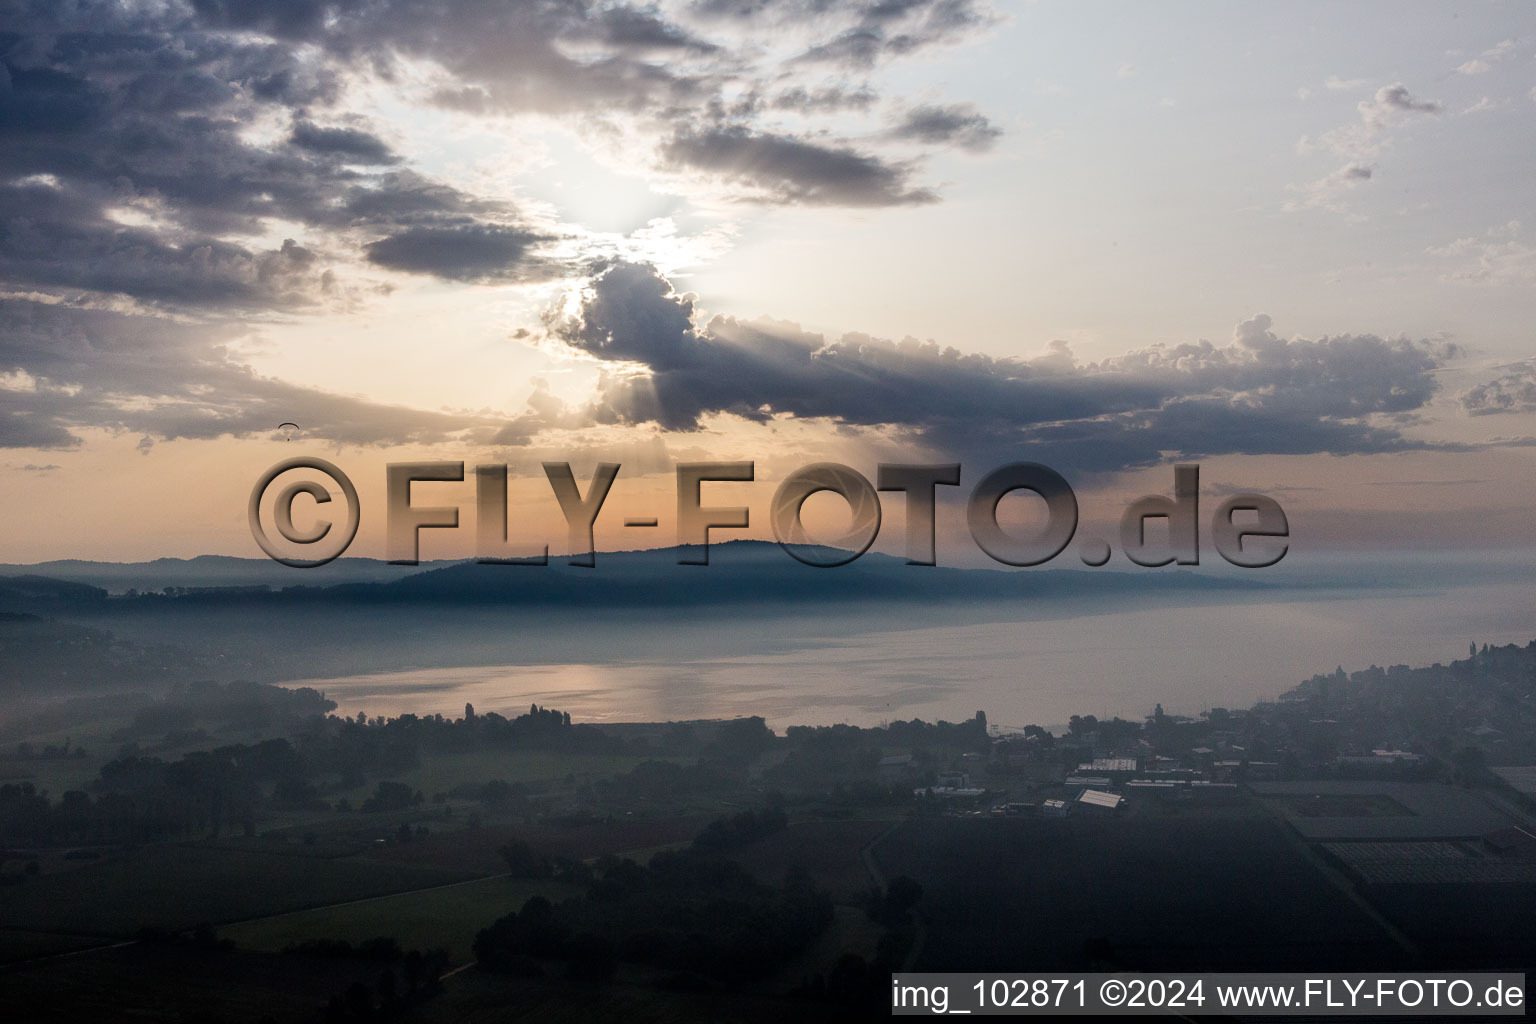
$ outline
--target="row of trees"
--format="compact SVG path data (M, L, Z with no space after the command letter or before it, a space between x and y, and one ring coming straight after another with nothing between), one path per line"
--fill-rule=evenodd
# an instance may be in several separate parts
M598 730L571 724L568 713L536 707L515 718L470 713L459 722L408 715L386 720L307 717L291 736L189 753L173 761L142 753L132 744L100 769L98 777L86 789L68 791L56 801L29 782L0 784L0 840L36 846L81 843L131 843L187 835L216 834L235 827L253 833L259 812L269 803L290 806L323 806L322 794L333 779L349 789L369 777L385 777L361 809L366 812L402 810L422 802L422 794L388 778L418 764L423 750L483 745L511 748L608 751L623 744ZM283 691L276 688L209 684L178 690L170 701L147 712L155 725L192 723L205 714L227 718L245 707L280 714L329 702L313 691Z

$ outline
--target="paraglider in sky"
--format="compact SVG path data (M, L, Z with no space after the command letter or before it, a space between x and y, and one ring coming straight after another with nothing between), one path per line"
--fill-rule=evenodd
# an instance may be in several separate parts
M279 423L278 429L281 433L285 441L291 441L300 429L296 423L290 422Z

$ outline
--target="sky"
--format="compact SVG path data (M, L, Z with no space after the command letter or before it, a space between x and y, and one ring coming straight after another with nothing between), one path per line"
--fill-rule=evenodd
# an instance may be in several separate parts
M356 482L364 512L353 555L383 556L384 464L433 460L508 464L514 534L560 550L566 532L540 463L569 462L584 488L599 461L623 466L596 538L606 548L671 544L676 462L754 460L754 484L710 484L707 503L748 505L761 538L775 482L812 461L841 461L873 479L878 462L963 464L962 497L987 471L1014 460L1045 463L1072 482L1087 522L1110 528L1131 497L1173 490L1172 463L1199 462L1205 508L1236 490L1270 493L1286 507L1298 547L1527 547L1536 449L1536 12L1525 3L1165 4L879 0L680 0L658 4L383 0L0 4L0 562L258 553L244 514L251 485L276 460L305 453L332 460ZM472 552L473 471L465 484L418 484L421 502L463 504L465 529L423 535L424 559ZM945 500L939 525L946 563L976 563L960 500ZM807 516L836 533L837 499L818 494ZM1015 494L1000 515L1024 529L1040 511ZM900 550L902 513L890 507L878 546ZM622 515L656 515L654 532L625 530ZM321 513L301 497L296 522Z

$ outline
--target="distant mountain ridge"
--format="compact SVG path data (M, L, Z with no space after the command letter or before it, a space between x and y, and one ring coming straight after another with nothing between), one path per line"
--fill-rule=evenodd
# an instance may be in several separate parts
M909 566L903 558L872 552L847 565L825 568L804 565L773 542L741 540L710 545L708 565L678 564L685 549L671 548L596 553L594 567L572 566L566 556L554 556L543 566L440 562L411 567L364 559L342 560L317 570L298 570L267 560L209 556L120 565L82 562L26 566L26 575L0 578L0 610L21 611L105 602L107 589L123 595L128 581L143 581L137 602L194 599L199 604L445 605L504 604L556 607L721 607L735 605L1019 600L1200 591L1261 593L1271 589L1261 581L1173 569L1124 571L1038 568L1026 570ZM61 567L69 577L53 577L56 588L46 584Z
M185 587L245 586L266 584L276 589L293 585L300 572L270 559L214 555L201 555L186 559L165 557L148 561L124 563L66 559L29 564L0 564L0 576L33 575L102 588L115 595L131 590L156 592L168 586ZM382 560L363 558L341 558L316 569L302 571L308 585L330 585L349 582L390 582L416 572L457 564L451 560L431 561L416 567L392 565Z

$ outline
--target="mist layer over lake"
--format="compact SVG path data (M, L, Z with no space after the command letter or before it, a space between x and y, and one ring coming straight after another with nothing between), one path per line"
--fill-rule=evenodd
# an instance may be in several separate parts
M533 703L569 711L577 720L599 722L762 716L773 726L846 722L867 726L891 719L961 719L984 709L992 722L1006 726L1064 723L1071 714L1142 716L1160 701L1169 713L1192 714L1213 706L1239 707L1276 696L1315 673L1390 664L1427 664L1466 656L1467 643L1526 643L1536 636L1536 590L1528 584L1504 581L1429 592L1342 591L1304 599L1115 610L1069 617L908 628L871 627L866 617L840 633L836 618L722 622L698 648L681 636L673 654L659 657L653 646L635 657L616 657L611 647L595 658L554 661L533 654L520 664L436 667L289 681L325 690L344 714L460 716L467 702L481 712L519 713Z

